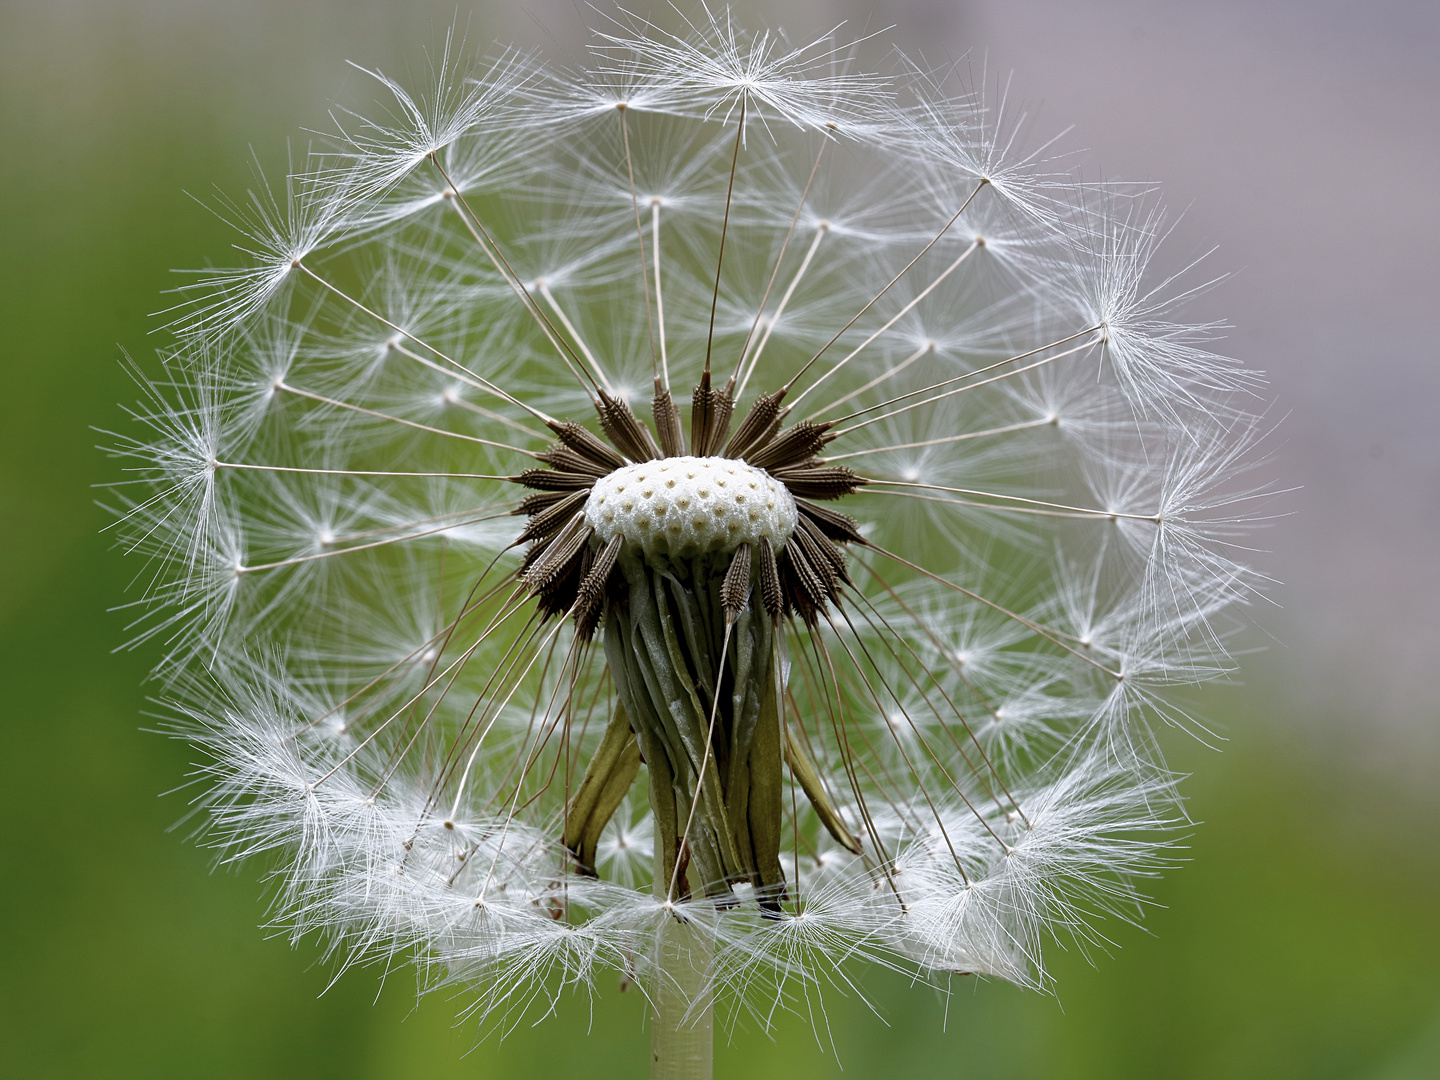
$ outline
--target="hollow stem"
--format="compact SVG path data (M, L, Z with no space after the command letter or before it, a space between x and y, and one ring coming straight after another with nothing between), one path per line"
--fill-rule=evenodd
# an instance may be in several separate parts
M711 1080L713 1065L713 1003L710 982L714 944L703 925L676 918L665 918L656 939L658 982L653 992L651 1080Z

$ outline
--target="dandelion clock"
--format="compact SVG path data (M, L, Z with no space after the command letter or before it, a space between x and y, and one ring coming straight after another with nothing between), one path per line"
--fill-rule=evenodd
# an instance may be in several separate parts
M449 48L425 87L374 76L385 101L372 114L337 113L333 135L288 176L222 208L242 232L243 267L200 275L174 322L175 343L136 414L146 433L121 444L144 478L122 491L130 548L146 562L134 636L162 644L159 678L182 733L204 751L197 820L222 861L257 859L274 873L274 917L296 937L318 935L337 963L416 964L424 987L462 987L464 1009L502 1027L572 989L619 977L649 1002L654 1077L709 1076L713 1017L813 1007L857 965L886 964L929 982L969 973L1045 988L1047 942L1094 939L1099 918L1140 916L1138 880L1156 872L1183 813L1149 728L1183 718L1166 694L1228 670L1223 638L1257 582L1236 558L1257 431L1257 376L1208 349L1212 328L1176 321L1188 285L1153 280L1146 267L1166 226L1148 188L1084 184L1055 148L1028 141L995 89L965 91L899 57L873 74L831 37L801 45L702 10L679 37L635 19L599 23L587 71L554 71L514 52L466 63Z

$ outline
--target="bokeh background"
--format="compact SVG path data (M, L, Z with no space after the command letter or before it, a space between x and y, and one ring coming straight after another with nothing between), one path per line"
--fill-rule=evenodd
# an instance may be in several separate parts
M1242 682L1206 692L1197 703L1225 741L1214 751L1177 732L1165 736L1196 820L1184 866L1159 882L1145 929L1113 924L1111 955L1054 954L1057 997L990 982L958 981L949 1000L876 973L862 979L882 1016L834 994L826 1032L790 1016L770 1036L744 1024L716 1051L719 1077L833 1077L1120 1078L1414 1078L1440 1076L1440 367L1435 318L1440 307L1440 4L1394 0L1098 0L773 0L737 10L813 36L844 19L855 34L894 24L893 39L935 66L961 61L1029 104L1039 132L1069 127L1092 175L1159 179L1182 216L1167 256L1176 266L1217 244L1213 265L1237 275L1195 305L1193 315L1233 321L1229 350L1272 373L1277 404L1274 470L1291 486L1256 558L1280 583L1247 640ZM243 192L254 154L271 168L361 82L347 58L405 75L458 17L474 43L500 39L573 56L597 15L565 0L7 0L0 4L0 969L0 1076L337 1078L643 1076L648 1046L641 999L609 985L566 1001L557 1017L480 1046L443 996L416 1005L408 972L351 971L333 987L314 950L266 937L260 868L213 873L207 856L169 828L182 814L187 748L143 730L149 652L112 652L126 637L117 605L137 568L111 549L91 486L121 474L95 447L134 394L118 362L123 347L148 364L172 268L229 262L232 234L186 193Z

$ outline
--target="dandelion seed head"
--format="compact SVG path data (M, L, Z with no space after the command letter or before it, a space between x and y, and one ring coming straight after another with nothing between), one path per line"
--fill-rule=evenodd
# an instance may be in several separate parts
M1223 675L1237 612L1265 586L1242 562L1266 427L1244 409L1262 384L1253 372L1208 350L1213 328L1181 321L1186 287L1148 272L1166 220L1150 189L1087 186L1049 141L1031 142L1007 87L963 87L903 62L880 77L831 36L798 44L703 8L677 36L623 14L599 29L590 70L560 75L510 51L466 67L454 37L420 90L372 72L383 119L337 110L331 144L229 209L251 264L198 275L163 365L114 449L141 471L115 495L129 552L148 561L133 640L159 642L177 729L204 749L206 836L223 862L263 856L276 865L275 919L295 936L324 935L340 963L413 958L426 986L466 985L470 1014L504 1023L610 968L659 988L658 943L678 924L710 955L704 985L767 1024L775 1006L871 961L927 977L967 971L1045 987L1048 941L1096 942L1099 917L1138 918L1141 880L1161 867L1179 799L1148 728L1155 719L1203 730L1168 701L1169 688Z

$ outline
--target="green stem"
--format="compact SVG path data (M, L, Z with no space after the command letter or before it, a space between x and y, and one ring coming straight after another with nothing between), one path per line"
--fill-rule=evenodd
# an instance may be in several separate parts
M674 918L666 918L659 932L657 944L657 979L653 992L651 1080L711 1080L713 1065L713 1004L710 983L714 944L704 927Z

